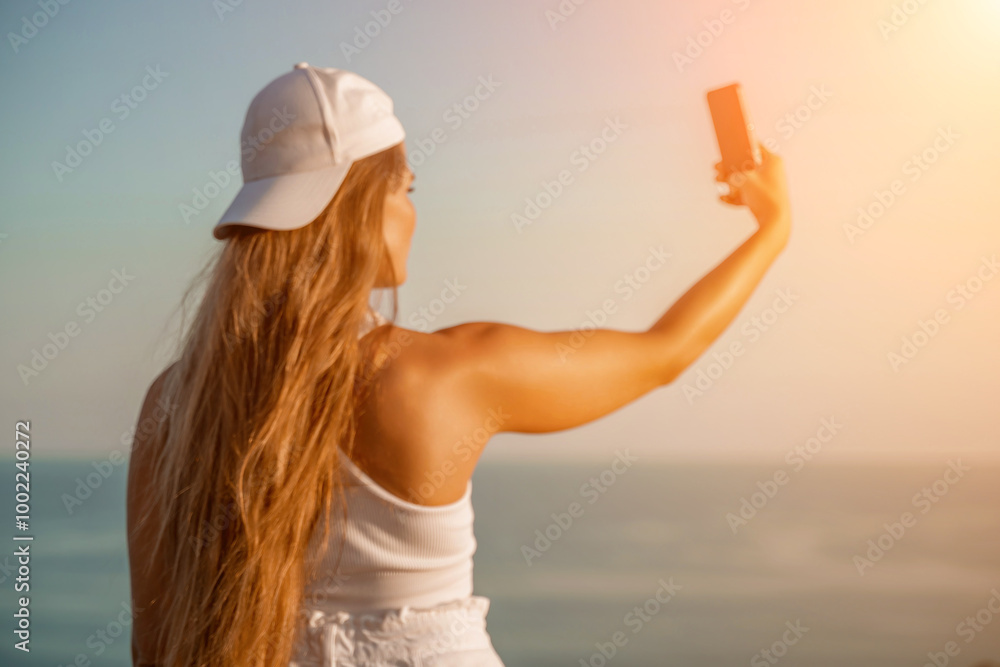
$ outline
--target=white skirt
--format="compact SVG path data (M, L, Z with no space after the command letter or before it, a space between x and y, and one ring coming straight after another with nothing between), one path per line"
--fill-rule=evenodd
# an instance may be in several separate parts
M468 598L448 602L427 608L404 608L360 613L334 612L305 607L301 613L304 629L288 667L503 667L503 663L493 646L486 628L486 618L490 604L489 598L473 595Z

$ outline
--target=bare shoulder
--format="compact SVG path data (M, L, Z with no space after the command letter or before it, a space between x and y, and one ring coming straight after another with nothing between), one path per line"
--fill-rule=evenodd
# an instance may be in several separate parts
M403 391L429 391L446 392L451 388L466 394L475 389L476 376L488 370L490 365L502 362L504 347L517 343L517 331L527 331L518 327L495 322L479 321L460 324L431 332L420 332L392 325L382 350L375 357L381 383L387 387L393 387Z
M161 398L168 375L176 367L176 363L163 371L156 377L147 390L136 421L129 458L127 493L129 524L130 528L146 508L142 491L146 489L152 476L153 466L159 453L157 448L161 445L156 438L159 424L170 414L163 409Z
M138 418L132 447L133 455L137 452L144 452L149 444L156 440L151 437L153 432L152 425L156 421L157 407L160 404L164 386L168 376L176 367L176 363L168 367L159 374L147 389Z
M160 586L161 574L164 570L159 555L153 551L152 546L161 518L154 512L149 500L148 490L158 452L155 425L166 416L160 404L161 395L168 375L173 369L173 364L157 376L148 389L138 416L129 459L127 490L127 538L133 606L135 614L132 637L132 656L134 664L156 664L158 651L155 641L159 620L159 607L165 591Z
M131 541L133 532L138 530L137 523L148 509L144 492L152 480L155 463L159 457L162 445L156 437L161 423L170 415L162 406L162 394L168 376L176 364L163 371L156 377L147 390L134 426L132 442L128 459L128 475L126 492L127 506L127 519ZM148 530L148 525L142 528Z
M479 380L488 359L481 354L483 344L500 325L490 322L471 322L431 332L420 332L392 325L379 352L375 353L377 391L367 408L378 414L379 430L383 438L399 441L432 455L435 443L449 442L475 429L484 419L485 411Z
M436 401L447 397L467 427L502 411L506 416L498 428L503 432L546 433L578 427L608 414L671 380L687 359L684 340L652 329L636 332L605 329L542 331L505 323L478 320L422 334L404 329L394 330L386 376L389 381L423 396L434 393Z
M490 321L476 321L463 323L431 332L419 332L393 325L389 339L391 343L387 350L391 361L399 360L398 368L416 371L430 364L439 372L461 373L488 362L519 344L546 334L515 325Z
M383 342L379 349L373 352L372 360L375 374L381 392L389 391L396 395L434 388L440 389L462 372L461 353L463 341L444 330L432 332L421 332L391 324L380 327L385 329Z

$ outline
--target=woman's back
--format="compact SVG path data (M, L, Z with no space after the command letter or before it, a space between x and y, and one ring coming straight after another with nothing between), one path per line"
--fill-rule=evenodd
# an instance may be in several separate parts
M377 609L431 606L472 595L473 558L476 548L473 526L474 516L471 499L472 483L464 474L458 477L466 483L461 498L444 504L428 505L419 498L422 491L430 495L429 481L408 490L407 496L417 496L419 501L411 501L389 490L340 449L340 457L347 513L346 524L336 504L331 505L332 531L326 553L305 590L308 607L330 612L340 611L361 612ZM353 451L364 453L365 462L377 461L383 482L397 488L413 476L404 463L415 460L431 460L433 456L407 456L404 448L420 445L397 440L393 451L378 436L387 429L378 420L394 413L385 409L359 429ZM444 471L424 471L425 477L444 480ZM377 393L367 395L366 404L380 399ZM376 312L375 326L388 322ZM314 550L320 547L318 532L311 545ZM371 414L372 406L363 404L358 407ZM395 417L405 416L407 411L401 410ZM375 327L362 330L362 337ZM452 466L447 468L454 473L458 470Z
M394 327L386 349L406 350L392 359L384 357L372 379L372 391L358 394L358 426L351 455L339 449L347 522L343 525L336 498L331 505L331 530L325 555L308 574L301 613L303 634L296 645L292 665L351 664L345 654L364 653L367 646L353 636L352 624L382 630L382 643L394 645L400 659L420 654L443 656L447 650L465 650L465 659L483 655L490 666L501 664L485 632L485 618L490 601L473 593L474 519L471 476L488 437L500 427L491 416L487 425L469 428L465 419L446 409L448 399L435 411L438 384L448 376L435 370L431 337ZM129 526L133 592L136 608L147 612L137 617L133 651L137 655L154 655L150 638L158 631L157 607L152 603L165 594L164 554L154 554L148 549L153 527ZM153 438L137 440L130 465L129 516L139 516L146 508L139 492L146 487L159 444ZM425 640L388 641L396 631L413 635L398 613L402 612L427 633ZM455 634L442 625L453 625L460 618L461 641L449 647L427 647L433 638ZM164 381L172 366L153 382L143 406L143 414L159 401ZM381 316L361 333L362 348L367 355L366 334L387 321ZM318 531L311 543L312 553L320 547ZM157 576L143 576L148 565Z

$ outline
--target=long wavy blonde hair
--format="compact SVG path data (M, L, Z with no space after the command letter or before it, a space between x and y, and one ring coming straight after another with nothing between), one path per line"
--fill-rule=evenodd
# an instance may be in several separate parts
M165 577L158 645L160 661L168 667L257 667L286 665L291 658L307 579L312 566L310 540L318 530L325 548L331 534L330 507L343 496L339 450L351 453L356 430L356 401L369 387L375 371L370 355L363 354L358 337L371 314L370 293L387 279L395 294L396 278L381 229L385 194L399 186L407 167L402 144L355 162L336 195L315 222L292 231L237 230L184 295L182 306L207 275L208 284L189 331L182 336L179 357L164 381L163 396L175 408L159 430L149 504L161 519L154 548L169 570L151 575ZM390 332L386 326L377 335L375 350Z

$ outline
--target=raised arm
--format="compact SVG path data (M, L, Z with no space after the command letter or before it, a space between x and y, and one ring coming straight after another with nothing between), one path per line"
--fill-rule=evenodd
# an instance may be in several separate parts
M761 145L764 161L755 171L729 176L731 194L719 197L727 204L749 207L760 225L756 232L677 301L648 330L634 333L612 330L540 332L515 326L489 322L467 323L422 336L427 341L418 345L432 360L425 368L436 369L442 379L437 388L450 394L452 404L466 415L480 415L497 406L510 416L500 425L500 431L527 432L552 432L580 426L612 412L660 386L669 384L703 353L732 322L762 278L767 269L785 247L790 233L790 216L782 160ZM728 180L716 164L716 181Z
M728 174L723 171L721 162L716 164L716 181L730 183L730 194L719 196L723 202L736 206L748 206L758 223L758 230L736 250L681 297L651 328L650 332L667 332L674 340L680 356L672 361L681 369L669 377L668 382L695 361L724 331L743 307L776 257L786 247L790 234L791 216L783 160L759 143L763 161L758 168L749 172Z

